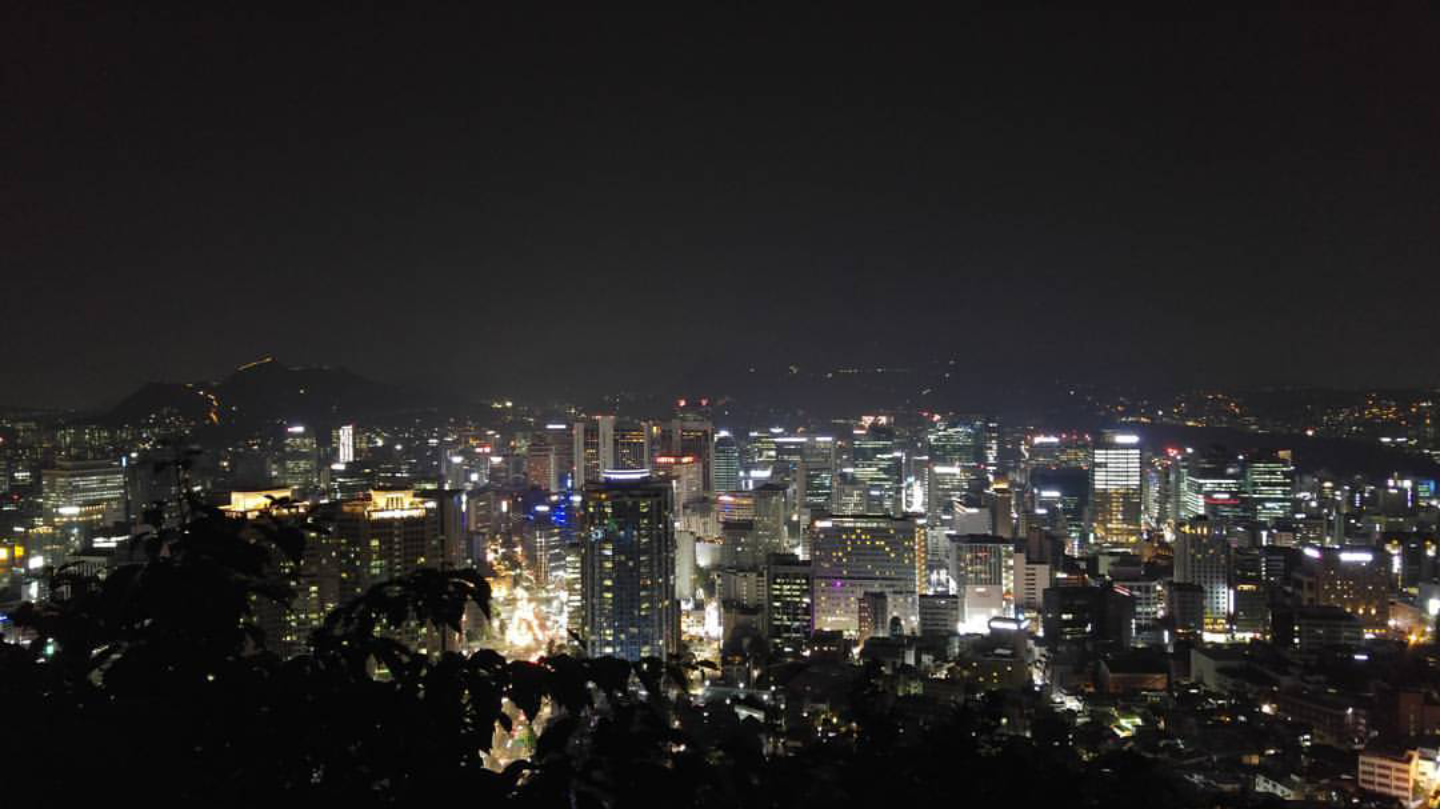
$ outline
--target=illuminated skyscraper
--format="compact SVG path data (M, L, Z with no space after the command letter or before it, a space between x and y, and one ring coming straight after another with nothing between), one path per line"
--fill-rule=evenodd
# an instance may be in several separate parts
M317 558L312 560L309 549L302 570L317 588L314 597L322 615L363 593L369 586L424 568L457 568L463 560L465 531L464 496L461 492L440 492L428 497L411 490L386 490L369 491L368 496L339 504L332 532L313 537ZM459 639L450 631L424 624L410 626L400 637L418 652L431 653L457 649ZM313 563L318 569L304 570Z
M1253 453L1247 460L1245 468L1245 496L1250 517L1258 524L1268 525L1292 519L1294 512L1294 486L1295 472L1291 452L1287 450L1271 450Z
M549 423L540 431L531 434L529 444L526 450L526 476L531 484L551 492L567 491L576 486L576 458L577 430L575 425L564 423Z
M832 436L809 436L803 450L804 474L804 490L803 505L811 513L817 513L828 509L833 498L834 480L836 472L836 443Z
M55 466L42 470L41 481L44 520L51 525L96 527L124 520L126 516L125 472L121 464L110 461L57 460Z
M732 492L740 489L740 457L738 444L730 433L722 430L716 434L713 456L712 478L711 489L716 492Z
M1091 489L1092 529L1095 543L1099 545L1132 545L1142 539L1142 497L1141 450L1139 437L1130 433L1107 432L1093 450L1090 473Z
M1199 586L1204 594L1203 621L1205 632L1227 632L1234 607L1232 584L1233 572L1232 549L1226 536L1223 523L1200 517L1179 524L1174 553L1174 582Z
M1014 616L1014 542L994 536L974 535L951 535L949 546L950 578L960 599L961 624L966 632L985 633L990 618Z
M290 425L281 440L279 451L273 457L270 477L276 485L293 489L303 494L319 488L319 450L315 433L302 425Z
M677 418L668 423L663 443L664 455L694 457L700 464L702 484L707 491L711 491L713 471L714 429L711 422L692 418Z
M673 533L673 488L640 472L609 473L602 483L586 486L583 497L582 562L582 598L584 609L584 634L592 655L612 655L631 660L652 656L663 658L675 652L679 636L679 612L675 596L675 541Z
M1244 498L1246 484L1244 466L1239 456L1216 445L1204 451L1185 455L1182 470L1181 517L1185 519L1201 516L1241 523L1247 516Z
M654 455L658 453L657 439L658 429L649 421L619 423L615 429L615 469L635 470L648 468Z
M897 450L894 430L887 425L873 423L855 431L852 442L852 474L864 487L879 494L884 512L894 514L899 512L901 479L901 453Z
M702 466L697 456L682 456L660 455L655 458L655 465L651 468L656 478L670 483L674 490L673 501L677 517L683 515L687 508L694 508L697 504L706 506L705 499L706 483Z
M336 428L332 435L335 463L348 464L354 462L356 457L355 452L355 427L352 423Z
M1368 546L1320 547L1308 544L1302 548L1302 563L1296 577L1301 587L1302 604L1338 607L1355 616L1369 635L1383 634L1388 627L1390 594L1392 583L1390 554Z
M1086 469L1090 463L1092 450L1090 436L1082 433L1064 433L1060 434L1036 434L1028 436L1021 449L1023 466L1028 471L1043 469Z
M815 630L841 631L853 637L858 631L859 599L864 592L885 592L891 614L900 616L907 631L914 631L918 625L917 556L915 523L910 519L878 515L835 515L816 519L812 524L811 553L814 577Z
M616 420L614 416L600 415L583 421L576 422L573 427L574 437L573 455L576 466L576 478L573 484L574 488L600 481L604 470L617 468L616 459Z

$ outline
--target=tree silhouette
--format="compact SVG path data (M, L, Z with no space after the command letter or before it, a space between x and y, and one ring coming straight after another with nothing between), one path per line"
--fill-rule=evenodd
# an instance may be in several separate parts
M134 538L134 559L101 579L67 567L51 572L49 600L21 607L12 618L28 637L24 645L0 645L0 701L21 738L7 750L7 766L62 806L134 793L152 802L227 807L310 800L343 806L417 805L422 800L468 800L540 807L712 807L853 806L935 799L946 788L975 801L1058 801L1086 806L1135 804L1162 794L1168 806L1183 802L1151 763L1134 755L1086 771L1071 752L1062 728L1052 721L1036 727L1043 744L1001 732L993 710L942 706L923 727L907 724L879 666L867 666L835 709L851 732L807 740L784 755L771 755L771 738L806 739L798 730L771 726L786 713L768 710L766 722L740 717L732 703L691 698L688 688L702 665L685 656L667 663L555 654L535 662L511 661L491 650L422 654L397 639L399 630L418 623L458 632L467 607L490 615L490 587L472 570L422 570L376 585L327 616L304 653L284 661L267 648L255 605L291 597L272 561L301 558L307 527L300 518L237 518L190 502L185 523ZM498 767L495 740L536 732L528 756ZM777 693L807 665L790 663L773 670Z

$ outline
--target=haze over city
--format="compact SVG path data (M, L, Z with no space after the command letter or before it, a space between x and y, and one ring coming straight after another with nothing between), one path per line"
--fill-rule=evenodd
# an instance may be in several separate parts
M0 9L0 426L0 727L7 729L0 805L372 806L685 807L764 809L944 804L1091 807L1440 807L1440 272L1440 8L1429 2L1236 4L718 4L348 4L338 10L19 2Z

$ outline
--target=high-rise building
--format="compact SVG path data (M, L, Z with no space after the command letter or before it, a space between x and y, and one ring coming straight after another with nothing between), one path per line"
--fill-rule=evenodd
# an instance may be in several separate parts
M1091 469L1091 490L1092 528L1095 544L1103 546L1131 546L1142 539L1142 480L1141 467L1142 453L1139 437L1133 434L1107 431L1093 449Z
M573 452L576 468L576 478L573 485L576 489L590 483L601 482L604 470L617 468L616 459L616 420L614 416L599 415L575 423L573 427L574 448Z
M810 563L802 561L793 554L774 554L768 558L765 569L765 616L766 634L776 652L785 656L799 655L811 632L812 620L812 580Z
M1196 585L1202 588L1204 595L1203 618L1205 631L1215 633L1228 632L1233 606L1232 574L1233 570L1232 549L1227 537L1224 524L1198 516L1181 524L1178 529L1174 552L1174 579L1175 583Z
M1028 549L1018 548L1014 552L1014 608L1017 614L1030 615L1038 615L1043 605L1043 592L1054 585L1055 577L1055 566L1038 555L1029 553Z
M716 502L723 545L722 559L727 566L758 568L770 554L789 551L785 530L786 502L786 488L769 484L749 491L717 495Z
M126 475L122 464L103 460L57 460L54 467L45 469L41 473L43 516L47 524L55 526L79 526L92 528L126 520Z
M658 428L649 421L619 423L615 428L615 458L614 469L635 470L648 468L654 455L658 453Z
M920 635L925 636L942 636L957 633L961 623L961 605L959 596L944 594L932 594L919 596Z
M656 478L670 483L674 490L674 502L677 515L683 515L686 509L705 500L705 493L708 485L704 478L705 473L698 457L690 455L682 456L658 455L651 470Z
M575 506L568 497L552 495L544 502L532 504L524 515L521 535L524 561L536 583L543 588L561 589L565 584L567 551L577 543L576 527L578 521Z
M1232 624L1235 632L1243 635L1262 636L1267 633L1270 615L1270 593L1265 580L1265 557L1260 547L1236 548L1232 553L1233 614Z
M442 492L426 495L408 490L372 490L367 496L339 503L332 532L313 537L319 557L313 574L321 614L327 613L364 592L369 586L424 568L458 568L464 557L465 520L463 492ZM416 651L430 653L457 649L459 639L449 630L439 630L427 624L416 624L396 634Z
M346 424L335 429L331 439L334 451L334 463L347 464L354 462L356 458L355 450L356 438L354 424Z
M804 474L803 497L803 506L809 512L804 516L808 521L808 513L818 513L828 510L833 499L834 481L837 470L837 448L835 440L830 436L808 436L802 451L802 457Z
M905 629L913 631L918 623L916 532L913 520L882 515L834 515L818 518L812 522L811 554L814 579L814 625L816 630L841 631L852 637L858 633L858 605L861 594L867 592L886 592L892 614L901 616Z
M1388 629L1390 592L1392 587L1391 556L1383 550L1365 546L1321 547L1307 545L1302 548L1301 565L1294 575L1300 585L1301 599L1304 605L1332 606L1343 609L1356 617L1367 634L1381 635Z
M624 473L610 472L602 483L586 486L583 497L583 577L584 631L592 655L611 655L630 660L653 656L663 658L675 652L679 636L679 612L675 596L675 543L673 533L673 489L640 471Z
M284 604L252 594L251 605L257 623L263 632L267 649L285 660L307 650L310 635L322 626L326 614L325 593L336 599L339 571L325 563L334 550L324 536L312 533L308 537L299 560L279 552L271 554L274 570L291 588L292 598ZM307 502L290 502L292 491L287 488L259 491L232 491L229 504L219 509L228 516L252 519L262 514L293 518L303 515L310 507Z
M673 456L687 456L694 457L700 465L702 484L707 491L713 491L712 486L713 475L714 429L710 422L693 418L678 418L669 422L665 437L662 454Z
M1144 478L1143 484L1144 498L1142 520L1145 527L1156 533L1171 537L1177 520L1179 499L1177 492L1180 476L1180 450L1171 448L1146 458L1143 470Z
M960 600L961 622L966 632L985 633L991 618L1014 616L1014 542L999 537L982 535L951 535L949 548L950 578Z
M727 431L722 430L716 433L713 455L711 490L718 492L732 492L740 489L740 456L738 444L732 434Z
M546 424L544 430L532 434L528 449L526 474L531 484L550 492L567 491L578 487L576 443L583 443L583 426L559 422Z
M313 491L319 487L320 481L319 450L315 434L304 425L289 425L280 441L279 449L272 458L271 479L275 485L290 488L302 493Z
M868 591L861 594L857 604L857 642L862 645L873 636L888 636L891 614L888 595L885 591Z
M884 513L899 514L902 476L901 453L897 448L894 430L889 426L877 422L855 430L851 448L853 477L869 490L877 492Z
M1061 434L1035 434L1028 436L1022 447L1022 464L1027 473L1043 469L1055 470L1062 469L1087 469L1091 461L1092 446L1090 436L1082 433L1065 433Z
M1290 450L1270 450L1253 453L1247 460L1245 468L1245 496L1250 518L1260 525L1271 525L1292 519L1294 514L1294 498L1295 470Z
M1239 523L1247 518L1244 498L1246 483L1243 461L1239 456L1218 445L1201 452L1191 453L1184 458L1181 476L1180 517L1187 520L1194 517L1202 516Z
M969 418L944 418L935 415L932 425L925 430L923 474L925 494L925 510L930 519L937 523L943 519L947 508L964 499L974 483L986 478L986 424L983 419Z

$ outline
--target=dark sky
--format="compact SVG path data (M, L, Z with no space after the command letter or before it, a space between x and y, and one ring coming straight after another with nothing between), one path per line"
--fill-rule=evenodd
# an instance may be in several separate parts
M489 3L473 18L382 19L365 14L317 20L188 20L126 9L103 13L47 2L7 5L0 26L0 317L8 350L0 367L0 402L78 406L118 398L143 380L207 378L266 353L294 363L337 363L380 379L441 381L463 392L666 386L707 369L789 361L808 367L960 356L982 385L1035 373L1212 384L1435 384L1440 378L1436 323L1440 265L1440 7L1433 3L1150 3L1112 10L951 4L943 15L899 12L882 2L850 16L823 2L777 10L679 4L671 17L621 13L607 4Z

